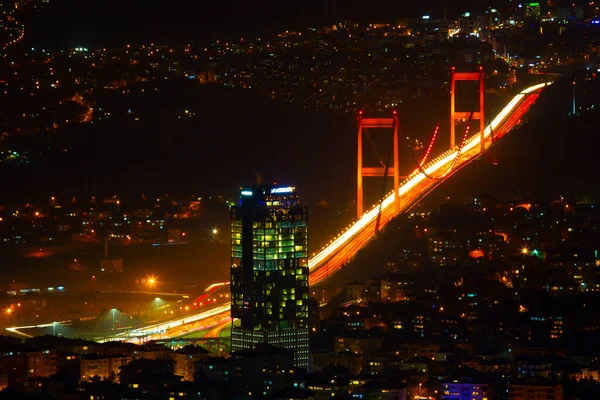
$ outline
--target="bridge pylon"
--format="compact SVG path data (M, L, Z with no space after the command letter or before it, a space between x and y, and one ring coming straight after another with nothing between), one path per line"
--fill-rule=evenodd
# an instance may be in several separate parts
M394 110L392 118L364 118L362 109L358 114L358 141L357 164L357 218L361 217L364 211L363 196L363 177L384 177L388 175L386 170L388 166L384 165L380 167L363 167L363 134L367 129L376 128L382 128L393 129L393 168L394 190L394 205L397 214L400 210L399 193L400 182L399 163L399 121L397 111Z
M479 111L472 111L472 119L476 119L479 120L480 130L480 152L483 154L485 150L484 132L485 126L484 107L485 87L484 77L485 79L483 68L479 67L479 72L456 72L454 67L452 68L451 87L450 134L450 150L456 148L455 123L459 120L468 120L471 116L471 111L465 112L457 112L455 108L456 81L479 81Z

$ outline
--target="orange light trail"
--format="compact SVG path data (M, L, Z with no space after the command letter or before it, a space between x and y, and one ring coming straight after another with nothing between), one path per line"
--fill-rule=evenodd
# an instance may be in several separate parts
M221 322L204 335L205 338L219 338L222 331L229 327L231 323L231 319L227 317Z
M309 260L309 268L311 272L309 277L310 285L315 285L339 269L347 262L373 237L375 229L373 224L380 210L378 203L327 246ZM544 88L548 84L540 84L529 87L515 96L484 131L484 140L489 141L493 129L495 137L499 138L519 123L521 117L537 99L537 94L532 94ZM432 174L449 165L457 158L457 167L453 169L452 174L474 159L479 153L477 146L480 142L480 135L476 134L467 140L462 149L462 154L457 157L457 151L452 149L439 156L430 162L425 169L426 174ZM440 182L427 179L425 175L417 169L403 182L399 190L401 201L401 212L410 208L423 196L433 189ZM395 216L392 205L394 200L392 192L381 203L381 215L380 222L382 226Z

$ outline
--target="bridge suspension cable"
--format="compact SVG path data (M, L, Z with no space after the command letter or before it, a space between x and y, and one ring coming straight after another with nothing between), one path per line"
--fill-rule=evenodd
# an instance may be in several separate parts
M389 158L388 160L388 164L384 164L383 159L377 150L373 142L368 129L366 128L362 128L364 129L364 133L368 143L381 166L386 168L389 163Z
M466 128L457 152L455 157L452 162L450 166L442 175L438 176L433 176L427 173L425 166L426 158L422 158L421 162L418 161L414 152L411 152L414 161L417 166L417 169L427 178L433 180L441 180L445 178L452 171L461 155L464 146L468 137L472 120L473 112L472 110ZM426 153L426 157L430 151L434 139L433 139ZM434 133L434 137L437 136L439 126L439 122Z
M424 167L423 166L427 160L435 142L439 131L440 126L440 122L438 121L431 140L425 153L424 156L419 164L420 167Z
M386 198L385 193L385 186L388 174L390 161L393 151L393 144L390 146L387 159L386 164L383 165L384 169L384 173L383 178L381 194L379 203L378 207L379 207L376 221L375 230L375 235L378 235L380 227L381 220L381 216L383 200Z
M411 152L417 168L426 178L434 180L440 180L445 178L455 167L462 153L462 151L468 137L472 121L474 119L477 100L479 96L474 96L473 103L467 122L466 128L455 157L447 170L441 175L436 177L428 174L424 167L427 159L435 141L439 130L440 123L437 124L431 141L423 158L419 163L414 152ZM454 120L452 120L450 124L454 124Z

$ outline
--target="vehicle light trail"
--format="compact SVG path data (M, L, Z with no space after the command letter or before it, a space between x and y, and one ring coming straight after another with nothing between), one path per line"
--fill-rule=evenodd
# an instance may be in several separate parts
M324 265L311 270L310 279L311 285L317 284L340 268L362 248L374 235L373 221L378 213L372 210L366 216L372 219L366 223L370 229L361 229L345 247L345 249L339 249ZM408 179L408 183L401 188L401 211L406 211L444 180L433 180L426 178L423 174L418 173ZM537 95L532 95L528 100L524 101L522 106L509 117L504 125L495 131L495 136L499 137L512 129L535 100ZM383 201L386 208L382 210L381 223L385 224L395 216L393 207L388 207L393 204L393 196L391 195ZM464 155L464 160L459 164L454 172L459 170L478 156L477 143L474 143ZM442 167L454 159L454 154L450 154L438 160L434 166L428 168L427 172L431 173Z
M213 328L208 332L206 333L205 338L219 338L221 334L222 331L229 327L231 322L230 318L227 318Z
M335 271L356 254L359 249L373 236L374 230L367 235L362 235L364 228L375 220L379 211L378 205L368 211L330 244L309 260L310 278L310 284L315 285ZM488 139L493 129L497 138L518 124L521 116L526 112L538 96L529 96L549 84L544 83L529 87L516 95L488 126L484 131L484 138ZM429 163L425 170L428 175L432 175L437 171L446 166L459 156L459 161L454 173L479 153L473 150L480 144L481 136L477 133L467 140L462 149L462 155L457 154L456 150L447 151ZM405 210L420 198L420 194L428 192L428 187L435 184L417 169L405 180L399 189L399 194L401 198L401 209ZM392 192L381 203L382 221L383 225L394 216L388 210L393 203L394 197ZM362 237L357 238L359 243L350 243L357 235ZM516 115L520 115L518 119L512 118ZM422 186L424 180L430 181ZM342 247L348 247L341 252ZM341 258L339 252L344 253Z
M125 332L103 339L97 339L98 342L104 342L112 340L124 340L135 341L135 338L140 338L144 337L147 340L163 339L175 337L195 331L210 328L219 323L221 323L223 318L228 317L230 310L230 303L228 302L206 311L162 323L151 325ZM201 326L196 326L200 322L212 319L211 318L215 319L214 323Z
M187 324L218 315L230 310L230 302L201 313L189 316L177 320L169 321L164 323L152 325L141 329L132 330L129 336L141 336L174 328Z

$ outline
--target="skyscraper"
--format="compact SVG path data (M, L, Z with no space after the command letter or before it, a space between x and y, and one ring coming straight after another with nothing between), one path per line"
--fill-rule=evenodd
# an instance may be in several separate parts
M307 207L299 204L294 187L272 186L254 186L241 188L240 205L231 208L231 316L240 320L232 328L232 351L252 348L258 342L295 350L294 361L296 367L308 368L308 309L309 299L308 276L308 222Z
M527 18L533 18L531 19L539 20L541 16L540 7L540 2L538 1L534 2L532 1L528 1L530 2L525 2L524 7L524 11L526 19Z

